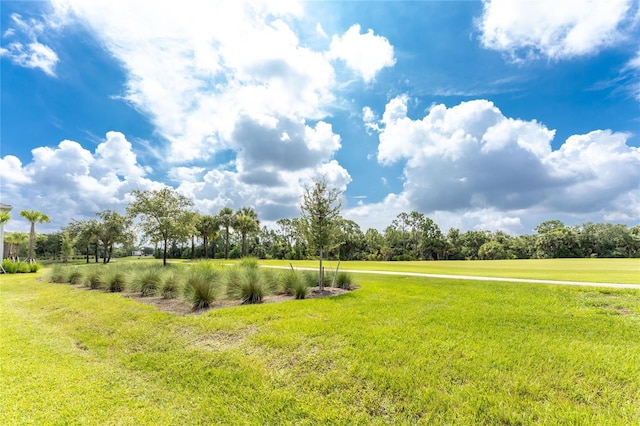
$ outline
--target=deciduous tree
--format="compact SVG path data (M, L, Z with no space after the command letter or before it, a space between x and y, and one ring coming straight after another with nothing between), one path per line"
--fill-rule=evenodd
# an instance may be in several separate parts
M140 217L140 229L151 241L163 242L163 265L166 265L168 240L183 238L190 235L190 216L188 208L194 205L192 201L172 188L166 187L159 190L136 191L131 192L135 199L126 210L131 217Z
M122 244L131 243L134 237L131 231L132 222L130 218L111 210L105 210L96 214L101 220L98 224L98 240L103 244L103 263L109 263L112 257L114 244Z

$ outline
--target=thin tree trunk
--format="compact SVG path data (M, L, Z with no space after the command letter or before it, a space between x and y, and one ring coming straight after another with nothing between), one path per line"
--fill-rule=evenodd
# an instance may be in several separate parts
M324 291L324 278L323 257L323 251L321 247L320 251L319 262L319 288L321 292Z
M192 235L191 242L191 260L193 261L195 258L195 236Z
M163 254L163 266L166 266L167 260L167 240L165 237L164 241Z
M205 235L203 235L203 240L204 258L207 259L208 259L208 237Z
M225 259L228 259L228 254L229 236L229 228L228 226L224 229L226 229L225 238Z
M242 235L242 257L246 257L246 235L244 232Z
M29 252L29 256L28 263L33 263L34 261L34 249L35 229L35 223L31 221L30 233Z

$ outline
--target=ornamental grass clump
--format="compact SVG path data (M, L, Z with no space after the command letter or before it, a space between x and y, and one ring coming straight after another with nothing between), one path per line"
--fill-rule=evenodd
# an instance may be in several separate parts
M308 287L314 287L319 286L319 271L305 271L303 275L303 279L304 279ZM332 283L333 277L333 272L325 271L324 275L323 284L326 287L330 287Z
M48 281L52 283L69 283L69 276L67 268L59 264L55 264L49 272L48 275Z
M185 281L184 290L185 297L192 302L193 309L197 310L209 308L217 296L222 280L221 273L211 267L201 266L192 268Z
M270 294L273 290L275 283L273 275L262 271L256 267L243 267L239 266L231 269L227 273L227 293L230 298L238 300L242 300L242 304L254 304L261 303L265 295Z
M308 293L309 287L303 275L297 271L293 270L289 270L281 274L281 280L283 292L288 295L294 295L296 299L305 299Z
M342 271L337 274L335 282L335 286L342 289L349 290L352 288L353 284L353 280L352 275L347 272Z
M83 276L79 269L77 268L70 272L68 278L68 282L73 285L77 285L82 283L82 280Z
M107 292L122 292L126 287L127 282L127 278L124 272L120 271L112 271L106 278L106 284L105 282Z
M85 286L91 289L100 289L105 287L106 280L105 271L97 269L92 269L87 275L85 279Z
M137 283L136 287L140 292L142 297L147 297L155 295L157 291L162 284L162 278L161 274L159 270L155 268L140 272L136 279Z
M182 287L180 275L176 271L167 275L164 280L161 290L162 297L165 299L172 299L176 298L179 294Z
M284 294L289 295L293 295L293 288L296 282L302 280L300 273L294 270L288 270L281 273L280 282L281 280L281 289Z

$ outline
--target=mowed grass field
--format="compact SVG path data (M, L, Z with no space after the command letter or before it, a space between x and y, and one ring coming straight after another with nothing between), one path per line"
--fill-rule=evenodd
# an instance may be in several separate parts
M432 274L479 276L486 277L517 278L613 283L640 284L640 259L528 259L526 260L466 261L426 261L392 262L346 261L340 263L340 270L365 270L395 272L406 272ZM290 261L296 267L317 267L317 261ZM289 265L289 261L274 260L260 262L266 265L280 266ZM336 269L337 261L326 261L325 265L327 270Z
M35 275L0 276L0 424L510 424L640 424L640 290L635 290L356 274L357 291L331 298L237 307L179 317L122 296L39 281ZM638 260L626 262L619 272L617 260L585 259L573 274L558 260L558 275L540 276L553 270L554 261L547 261L544 268L511 267L528 278L558 279L632 283ZM495 276L503 265L486 266L486 274L477 273L485 262L469 262L469 270L451 269L450 262L441 262L443 270L421 270L416 272ZM401 267L395 263L370 267Z

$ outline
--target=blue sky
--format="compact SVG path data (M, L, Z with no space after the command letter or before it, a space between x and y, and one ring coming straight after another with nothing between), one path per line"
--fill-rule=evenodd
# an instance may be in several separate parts
M570 225L589 222L640 223L640 8L635 0L549 2L476 1L239 2L57 1L49 2L2 2L0 201L14 206L14 218L7 230L26 230L17 212L33 208L48 214L53 222L40 228L52 232L74 220L90 217L107 208L123 212L134 189L154 189L166 184L193 198L200 213L215 213L223 207L254 206L265 224L299 214L299 198L311 178L322 175L344 192L343 214L366 228L384 229L399 212L417 210L434 219L443 228L503 230L513 234L531 233L538 222L558 218Z

